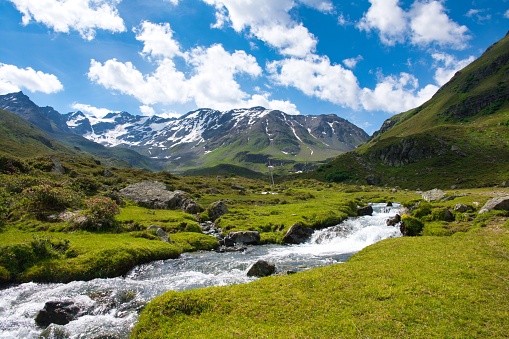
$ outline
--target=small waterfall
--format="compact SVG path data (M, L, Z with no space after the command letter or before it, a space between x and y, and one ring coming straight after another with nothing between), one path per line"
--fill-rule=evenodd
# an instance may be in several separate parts
M43 329L36 326L34 319L47 301L64 300L73 301L84 314L61 328L72 338L91 338L99 336L109 336L117 338L127 338L137 319L139 309L153 298L169 290L183 290L211 286L245 283L255 280L245 275L250 265L261 258L275 263L278 271L301 271L307 269L346 261L354 253L369 245L386 238L401 236L399 227L387 227L385 221L399 212L399 204L387 208L385 204L373 204L373 216L351 218L338 225L315 232L308 243L288 246L280 245L252 246L242 253L227 253L205 252L183 254L179 259L159 261L137 266L127 276L108 279L96 279L87 282L77 281L66 284L44 284L28 283L0 290L0 338L38 338Z

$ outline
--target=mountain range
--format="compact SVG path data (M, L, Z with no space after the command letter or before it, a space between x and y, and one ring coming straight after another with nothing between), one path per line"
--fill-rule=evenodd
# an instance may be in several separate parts
M111 149L128 149L136 152L146 159L151 159L152 167L175 171L226 164L240 165L255 170L265 170L268 165L283 167L287 170L299 171L314 163L330 159L337 155L353 149L368 140L369 136L361 129L349 122L333 114L312 116L292 115L276 110L269 110L262 107L224 111L209 109L199 109L188 113L178 118L167 118L133 115L127 112L110 113L103 117L97 117L79 111L61 114L50 107L39 107L21 92L0 96L0 108L14 113L31 122L43 130L61 139L68 140L73 136L78 136Z

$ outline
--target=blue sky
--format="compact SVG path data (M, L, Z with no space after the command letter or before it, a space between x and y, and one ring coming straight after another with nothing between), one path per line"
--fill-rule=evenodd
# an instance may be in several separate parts
M114 111L127 111L133 114L178 116L197 108L205 107L223 110L234 108L258 106L281 110L291 114L336 114L356 124L370 134L392 115L417 106L429 99L454 73L481 55L484 50L507 33L509 26L509 0L359 0L355 1L307 0L0 0L0 95L21 90L40 106L52 106L62 113L79 110L98 116Z

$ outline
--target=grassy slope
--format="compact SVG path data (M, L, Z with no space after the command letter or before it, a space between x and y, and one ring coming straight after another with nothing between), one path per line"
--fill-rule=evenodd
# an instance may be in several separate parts
M470 337L503 338L509 333L509 301L507 294L509 275L509 232L506 226L502 229L484 229L480 231L448 237L426 237L389 239L371 246L357 254L347 263L308 271L289 276L263 278L251 284L226 287L219 287L183 292L170 292L155 299L142 313L139 322L133 332L133 338L357 338L391 338Z
M453 185L460 187L475 187L499 184L509 178L509 100L509 85L507 75L509 65L506 60L509 54L509 35L491 47L491 48L480 58L461 71L431 99L421 106L392 118L398 122L392 127L355 151L340 156L320 169L314 176L322 180L332 177L334 173L347 173L352 182L366 182L365 177L372 176L379 178L382 184L397 185L404 187L428 189L437 186L444 188ZM440 149L442 154L398 167L385 165L377 155L393 145L398 145L406 140L412 140L418 144L418 148ZM499 98L475 114L468 115L467 109L477 105L474 101L494 96ZM459 147L459 151L453 151L452 146Z

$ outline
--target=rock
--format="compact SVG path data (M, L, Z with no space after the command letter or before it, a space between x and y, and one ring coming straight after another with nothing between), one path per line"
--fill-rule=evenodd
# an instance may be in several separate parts
M258 260L257 262L252 265L249 269L246 276L263 277L272 275L275 271L275 265L272 263L268 262L264 260Z
M357 215L360 216L371 216L373 212L373 209L371 205L367 205L369 206L362 207L358 207L357 210Z
M378 177L373 176L375 175L370 175L365 178L365 179L368 185L372 185L374 186L378 185L383 181Z
M422 199L428 202L435 201L439 200L445 197L446 193L444 191L437 189L433 189L422 193Z
M148 232L149 231L155 232L160 238L162 241L166 242L170 242L170 239L167 233L161 228L155 225L152 225L147 228Z
M65 174L65 169L59 161L54 157L50 156L50 160L52 161L54 166L53 167L51 170L51 172L58 174Z
M227 213L228 213L228 209L226 205L223 201L216 201L211 204L207 209L208 215L211 220L214 221L223 215Z
M500 210L509 211L509 196L504 196L506 197L500 197L494 198L490 200L483 206L479 212L479 214L491 211L492 210Z
M189 213L195 214L201 212L201 207L185 192L179 190L173 191L169 191L164 183L148 181L143 181L129 186L119 191L119 195L124 198L131 200L138 204L139 206L156 209L175 209L179 208Z
M391 202L387 202L386 207L392 207L393 205L393 203Z
M259 232L255 231L242 231L240 232L231 232L225 237L224 242L225 246L233 246L236 244L254 245L259 244L260 240L260 236Z
M509 182L507 181L503 181L500 186L505 188L508 187L509 187Z
M401 222L401 216L398 214L394 215L396 216L390 218L386 220L386 225L389 226L395 226L399 223Z
M454 211L462 213L466 212L470 209L469 208L467 205L463 204L456 204L454 208Z
M106 169L104 169L103 174L103 176L109 178L114 176L114 175L110 170Z
M241 191L245 191L245 187L241 186L242 185L232 184L231 187L233 189Z
M247 248L246 246L240 245L236 245L232 246L221 246L217 249L215 251L219 253L238 252L244 252Z
M310 238L314 231L313 229L303 225L304 224L297 223L290 227L290 228L284 236L282 240L283 243L292 244L300 244L305 242Z
M70 338L70 334L63 325L50 324L45 330L40 333L39 338L44 339L63 339Z
M49 326L50 324L65 325L71 321L75 319L80 311L79 307L75 305L73 301L50 301L45 304L43 309L39 311L35 319L35 321L38 326L45 327Z

